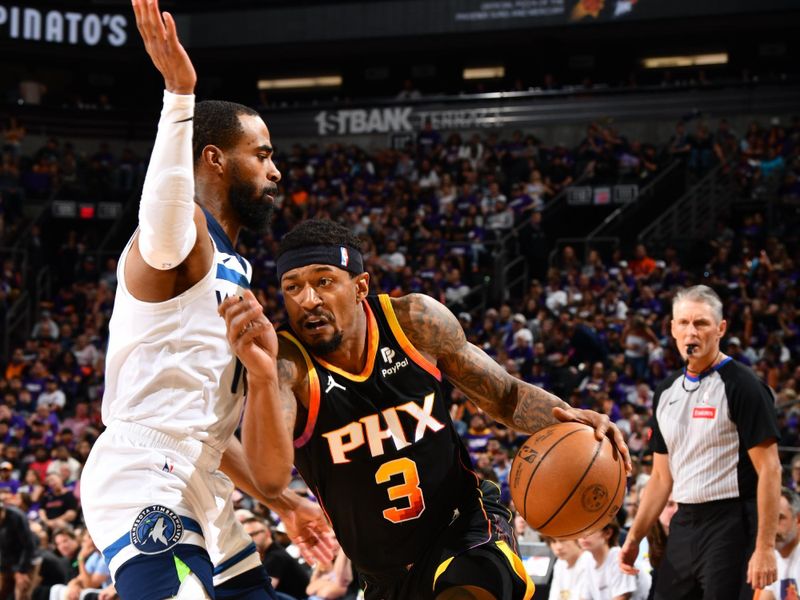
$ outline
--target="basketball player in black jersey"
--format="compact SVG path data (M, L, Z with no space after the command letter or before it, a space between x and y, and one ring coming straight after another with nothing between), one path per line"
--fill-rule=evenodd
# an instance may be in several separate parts
M608 433L630 463L622 436L604 414L572 408L548 392L511 377L484 352L467 342L457 318L433 298L415 293L402 297L368 296L369 276L364 270L357 237L332 221L314 220L303 222L283 238L276 261L289 322L279 333L278 373L280 394L288 425L294 429L295 465L329 517L340 544L361 575L367 600L531 599L534 587L518 556L508 510L499 503L499 490L489 482L481 483L473 471L470 458L451 421L441 384L444 375L489 415L517 431L532 433L559 420L583 421L595 428L598 438ZM269 326L256 299L248 292L244 301L228 300L220 306L234 351L253 354L263 328ZM249 402L271 392L257 382L265 378L249 361ZM265 369L275 369L265 350Z

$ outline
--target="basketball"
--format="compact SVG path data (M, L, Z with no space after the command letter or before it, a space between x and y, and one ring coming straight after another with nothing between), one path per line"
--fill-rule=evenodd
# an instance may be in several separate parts
M622 504L626 489L626 472L623 458L611 440L606 436L597 441L592 427L578 422L562 422L547 427L530 436L519 450L513 461L509 477L510 492L516 509L531 527L543 535L557 539L572 539L587 535L604 527L616 514Z

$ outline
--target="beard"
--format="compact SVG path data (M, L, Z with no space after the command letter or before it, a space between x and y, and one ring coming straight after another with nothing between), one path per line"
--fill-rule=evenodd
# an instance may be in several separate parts
M319 356L324 356L333 352L339 348L343 340L343 333L340 331L336 331L333 335L331 339L318 342L312 346L313 353Z
M776 543L775 545L776 549L781 550L794 542L798 534L797 530L792 530L794 531L790 531L785 535L778 534L776 537Z
M254 184L245 181L240 177L238 168L234 164L233 171L233 181L230 187L228 195L230 204L236 213L243 227L256 233L264 233L269 227L275 204L266 197L270 195L274 197L277 193L277 186L273 183L269 183L259 190Z

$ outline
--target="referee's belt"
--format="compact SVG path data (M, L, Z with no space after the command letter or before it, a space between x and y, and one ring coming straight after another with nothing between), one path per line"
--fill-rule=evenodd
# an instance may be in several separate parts
M686 514L699 514L735 506L739 506L745 503L751 503L755 502L755 498L743 499L739 497L735 497L699 503L678 503L679 510Z

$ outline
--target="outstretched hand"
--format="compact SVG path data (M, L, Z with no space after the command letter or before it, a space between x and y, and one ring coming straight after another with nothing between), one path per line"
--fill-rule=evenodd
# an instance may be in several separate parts
M218 307L219 314L226 320L227 336L232 348L247 370L249 381L260 379L277 381L277 368L278 340L274 327L264 314L262 306L250 290L245 290L241 297L233 296L226 298Z
M306 498L300 498L299 503L293 510L281 515L282 521L286 528L286 532L293 543L297 546L306 562L312 566L318 563L331 564L335 558L339 546L334 534L320 506Z
M174 19L169 12L160 12L158 0L132 0L132 4L135 15L137 27L144 42L145 48L153 63L164 78L166 90L176 94L190 94L194 93L197 77L190 58L178 39L176 27Z
M560 421L565 422L574 421L586 424L595 429L595 437L599 440L604 436L607 435L622 455L627 473L630 474L632 470L630 454L621 431L610 421L609 416L590 410L571 408L565 409L558 407L553 407L553 415Z

